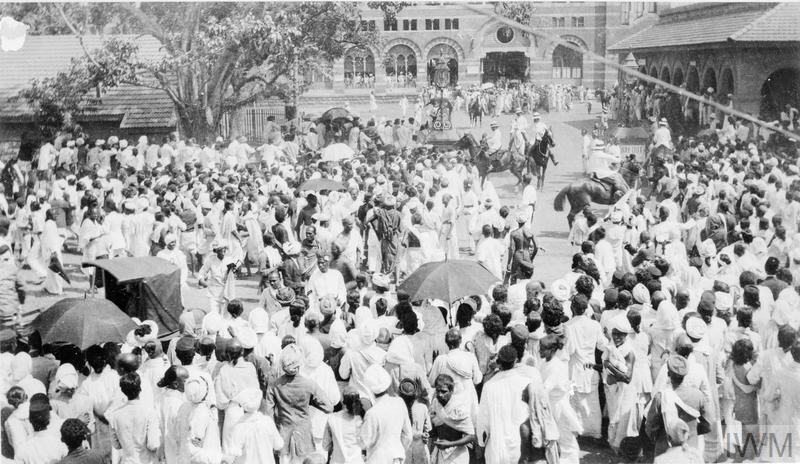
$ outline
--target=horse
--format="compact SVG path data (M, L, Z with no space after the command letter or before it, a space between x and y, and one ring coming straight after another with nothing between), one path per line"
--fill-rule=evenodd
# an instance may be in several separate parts
M485 111L479 95L475 95L471 100L468 107L468 111L470 120L471 127L482 124L482 118Z
M487 155L488 147L486 140L483 137L479 143L472 134L467 133L456 143L456 147L462 149L467 149L471 156L472 161L478 169L481 184L481 188L484 184L486 179L490 173L502 172L508 170L518 179L517 186L521 184L526 162L525 158L519 159L514 156L512 152L508 150L501 150L498 157L492 159Z
M543 188L546 169L549 161L552 160L554 165L558 164L553 155L551 148L555 147L555 143L552 137L550 130L547 130L539 141L529 145L526 151L526 156L528 171L533 173L537 178L537 190L541 191Z
M569 226L571 229L575 216L591 203L595 203L605 205L613 205L629 190L626 185L618 189L614 189L607 185L596 180L588 178L583 178L575 181L563 188L556 196L554 200L554 207L555 211L559 212L563 211L563 203L566 198L570 205L570 211L567 216Z

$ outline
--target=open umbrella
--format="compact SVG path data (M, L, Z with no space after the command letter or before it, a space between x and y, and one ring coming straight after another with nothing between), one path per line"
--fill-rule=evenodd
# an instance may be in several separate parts
M31 324L32 330L38 331L44 343L50 343L63 342L72 344L83 350L93 345L109 342L124 342L127 334L138 326L122 310L109 300L103 299L66 298L59 301L38 316Z
M347 187L342 183L331 179L323 178L316 179L311 179L304 182L299 188L300 191L317 191L317 192L325 190L332 191L345 190Z
M320 119L324 121L333 121L337 119L345 119L352 120L352 116L351 112L344 108L340 107L335 107L330 109L323 113Z
M426 263L421 266L400 284L398 290L407 293L410 297L410 301L416 301L424 299L439 299L449 303L466 296L485 294L489 288L501 280L477 261L463 260L446 260L448 261Z
M321 160L327 162L334 162L352 158L355 153L353 149L349 145L342 143L334 143L324 148L321 153Z
M58 258L56 254L53 254L51 257L48 268L55 273L60 276L69 284L72 282L64 270L62 262Z

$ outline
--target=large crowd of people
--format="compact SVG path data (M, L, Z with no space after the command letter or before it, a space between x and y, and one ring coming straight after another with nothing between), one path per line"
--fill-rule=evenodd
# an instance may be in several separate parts
M579 463L581 443L607 444L621 461L716 462L735 452L754 453L745 444L767 433L800 433L800 181L796 149L711 136L677 145L649 199L633 191L602 216L587 209L576 219L569 239L576 248L567 273L553 282L541 282L534 267L536 188L527 174L518 201L503 206L490 181L481 188L467 152L426 147L418 118L392 122L305 123L290 129L270 121L269 142L252 148L244 137L201 144L172 135L162 140L93 139L80 132L63 133L8 162L1 171L0 220L0 386L3 410L3 459L26 464L75 463L488 463ZM61 295L66 283L52 264L77 251L83 259L158 256L179 268L181 285L205 287L207 304L180 314L180 334L161 342L155 321L139 321L123 342L80 348L42 343L35 333L20 339L19 314L25 295L20 269L27 265L48 292ZM396 287L424 263L460 257L477 260L496 276L497 285L456 301L414 300ZM604 145L587 134L589 170L601 178L616 166ZM318 151L334 141L349 144L356 155L336 162L319 162ZM243 304L235 282L255 273L260 280L258 303ZM342 183L338 190L303 189L303 184L321 178ZM657 144L673 144L667 120L658 121ZM520 93L502 90L514 106ZM790 453L800 452L800 442L789 440ZM520 129L534 139L537 124Z

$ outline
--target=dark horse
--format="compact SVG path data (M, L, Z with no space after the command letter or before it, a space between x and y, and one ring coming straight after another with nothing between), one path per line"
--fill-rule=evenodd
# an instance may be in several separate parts
M559 164L555 159L551 148L555 147L555 143L552 137L550 130L547 130L539 141L529 145L526 151L526 158L528 161L528 170L532 172L537 178L537 190L541 191L544 184L545 173L550 160L555 165Z
M481 185L482 186L490 173L502 172L508 169L518 180L517 185L521 184L523 174L526 168L526 159L515 157L512 152L505 150L499 150L499 157L491 158L487 155L488 147L484 138L479 143L472 134L467 133L456 143L456 147L462 149L467 149L471 155L471 159L478 169Z
M628 191L628 187L623 185L619 188L614 188L605 183L589 178L584 178L575 181L563 188L556 196L554 200L554 209L559 212L563 211L563 205L565 197L570 205L570 211L567 217L570 228L576 215L593 202L604 205L613 205Z

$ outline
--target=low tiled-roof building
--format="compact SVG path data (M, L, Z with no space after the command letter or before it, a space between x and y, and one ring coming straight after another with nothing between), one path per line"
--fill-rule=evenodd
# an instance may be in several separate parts
M25 100L16 98L20 90L28 86L33 78L40 79L53 76L69 67L71 59L84 57L84 50L76 36L28 36L22 49L18 51L0 53L0 144L0 154L14 153L23 133L38 134L33 117L33 110ZM124 85L101 92L99 98L93 99L82 114L76 116L76 121L93 137L107 137L112 134L120 137L133 138L143 135L157 138L175 130L177 120L172 102L164 91L147 87ZM160 43L150 36L115 36L138 44L140 59L153 59L160 55ZM104 36L85 36L83 40L85 48L90 51L97 49L103 44Z
M775 119L783 104L800 105L800 2L773 3L698 3L661 11L656 23L610 46L608 52L617 54L622 61L631 51L639 63L641 71L675 85L685 84L688 90L696 92L713 88L716 97L724 102L731 93L735 108L769 119Z

